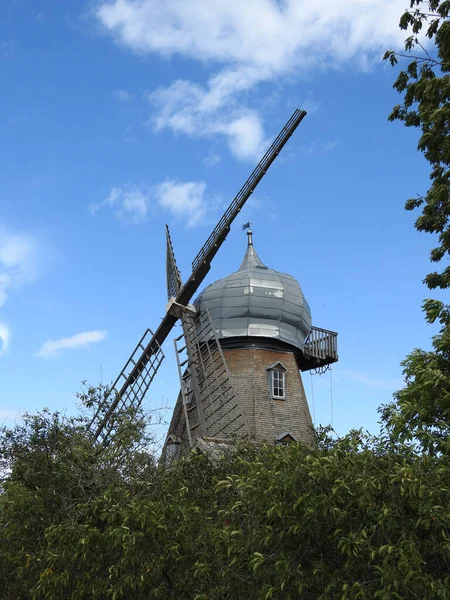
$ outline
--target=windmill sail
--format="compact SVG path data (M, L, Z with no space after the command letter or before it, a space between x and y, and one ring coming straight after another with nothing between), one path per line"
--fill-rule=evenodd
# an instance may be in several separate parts
M126 406L134 407L141 405L151 382L154 378L164 356L160 348L180 316L180 312L175 310L176 306L186 307L200 286L209 270L212 260L226 238L232 223L286 143L307 113L297 109L283 128L221 218L192 263L192 272L186 283L179 288L171 308L166 313L156 331L147 343L147 332L128 361L111 389L116 393L107 396L91 422L96 438L106 441L114 431L115 411L121 402ZM168 294L176 290L181 280L174 258L170 238L167 232L169 261L173 261L170 267L170 286L168 281Z
M209 265L212 259L225 239L231 224L265 174L297 127L306 115L306 112L296 109L291 117L267 151L252 173L234 199L218 223L202 248L192 263L193 275L197 272L201 264L205 263Z
M248 424L236 396L223 352L208 311L197 314L188 310L182 320L184 334L175 340L175 345L181 384L181 393L183 404L185 424L191 446L193 438L208 436L209 438L222 439L237 436L244 437L248 436ZM179 361L184 351L187 357L183 362ZM183 348L177 344L182 340L186 343Z
M91 422L90 427L96 439L101 439L105 444L117 429L118 423L116 416L119 411L129 410L133 413L139 409L151 383L155 376L164 357L164 353L160 347L148 354L149 343L153 337L153 331L147 329L114 383L105 400L110 400L98 408ZM139 360L144 367L138 371L134 370Z
M179 269L178 269L175 258L168 225L166 225L166 268L167 290L169 301L172 297L176 297L182 286L182 281Z

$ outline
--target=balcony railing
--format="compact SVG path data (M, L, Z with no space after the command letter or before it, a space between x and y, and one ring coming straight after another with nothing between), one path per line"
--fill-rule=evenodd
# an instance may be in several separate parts
M338 361L337 346L337 338L338 334L335 332L318 328L313 326L310 333L305 340L303 354L305 359L323 365L332 363Z

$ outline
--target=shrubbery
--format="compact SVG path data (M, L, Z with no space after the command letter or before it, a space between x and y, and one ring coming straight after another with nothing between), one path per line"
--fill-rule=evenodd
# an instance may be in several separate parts
M24 428L7 434L9 445L15 448L0 504L0 595L6 599L138 599L318 598L450 598L450 472L447 452L436 457L408 445L390 442L389 432L377 440L355 431L335 442L323 431L314 450L301 445L253 447L243 446L217 463L197 454L166 471L157 467L151 456L130 447L121 465L115 464L110 451L91 446L77 424L49 416L28 419Z

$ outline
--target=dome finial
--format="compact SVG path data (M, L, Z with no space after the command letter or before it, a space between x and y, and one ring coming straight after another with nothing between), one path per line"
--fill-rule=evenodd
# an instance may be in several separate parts
M248 223L246 228L247 228L248 243L247 246L246 253L240 267L240 270L249 268L258 267L267 268L262 262L259 258L254 248L253 243L252 230L248 227L250 227L250 223Z
M242 225L242 230L247 230L248 242L248 246L253 246L252 233L251 227L252 223L250 221Z

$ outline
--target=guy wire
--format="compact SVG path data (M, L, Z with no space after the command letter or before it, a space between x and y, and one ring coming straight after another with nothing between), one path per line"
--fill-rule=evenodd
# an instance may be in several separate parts
M311 387L311 397L312 401L313 417L313 422L314 426L316 424L315 413L315 402L314 393L313 376L312 372L310 369Z

